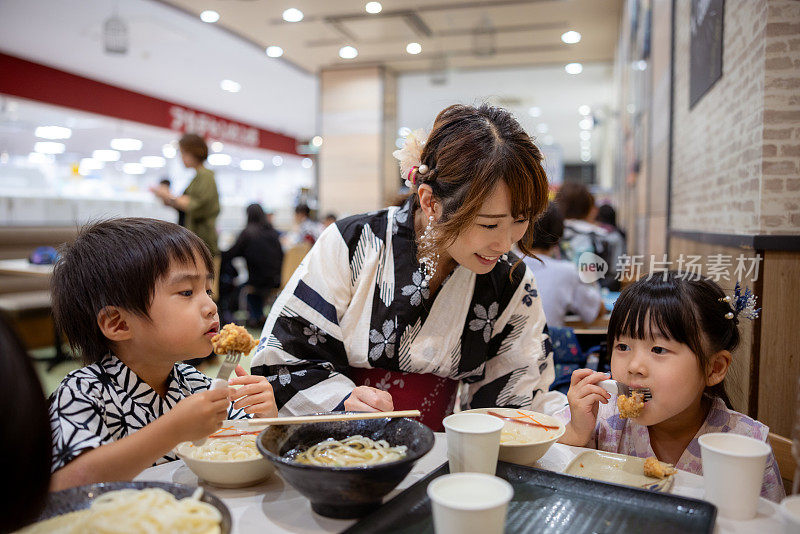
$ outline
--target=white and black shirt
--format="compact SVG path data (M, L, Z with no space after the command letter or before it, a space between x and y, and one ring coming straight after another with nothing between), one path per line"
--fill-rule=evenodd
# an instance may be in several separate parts
M53 434L53 454L52 471L59 469L74 459L83 452L125 437L144 427L169 411L182 399L192 394L209 390L212 380L188 364L175 364L168 379L168 390L163 398L114 355L108 355L100 362L79 369L68 374L50 398L50 417ZM228 419L241 419L251 417L240 409L234 409L231 403L228 412ZM157 460L157 464L178 459L171 452Z
M554 377L552 352L534 276L524 264L513 267L518 258L510 254L500 259L490 273L479 275L459 265L434 294L425 287L416 254L411 199L403 205L340 220L326 229L291 278L271 309L252 363L252 373L266 375L272 385L281 415L300 414L341 408L343 400L355 386L347 375L349 368L375 368L414 373L429 373L462 381L467 386L461 400L463 408L502 406L523 408L552 413L567 404L564 394L548 391Z

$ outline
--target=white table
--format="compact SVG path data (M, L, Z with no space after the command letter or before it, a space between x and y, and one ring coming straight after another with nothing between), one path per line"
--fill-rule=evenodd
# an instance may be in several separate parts
M52 265L39 265L30 263L28 259L22 258L24 259L16 259L0 260L0 273L42 276L49 276L52 274L54 266Z
M308 534L341 532L357 521L331 519L318 515L311 510L309 501L281 479L277 472L260 485L241 489L223 489L200 483L206 489L221 499L230 510L233 520L234 534L265 533L299 533ZM749 521L737 521L718 517L715 527L715 533L748 533L759 534L781 532L783 528L777 504L761 499L757 517ZM446 444L443 433L436 433L436 439L433 449L416 464L411 472L392 493L387 496L387 500L409 487L442 464L446 459ZM172 482L195 486L199 484L198 479L181 460L149 468L142 473L134 480ZM536 465L541 468L561 472L576 455L584 449L556 443ZM675 476L675 481L671 492L677 495L702 499L704 493L702 477L680 470Z

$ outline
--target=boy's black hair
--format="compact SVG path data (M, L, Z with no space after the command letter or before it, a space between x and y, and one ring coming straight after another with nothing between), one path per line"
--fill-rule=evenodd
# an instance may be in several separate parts
M51 282L53 314L58 328L65 334L73 350L81 355L85 364L99 362L111 349L111 342L102 334L97 321L98 313L107 306L116 306L147 318L157 282L168 273L171 261L195 265L195 255L199 256L210 273L214 273L212 256L204 242L192 232L174 223L149 218L120 218L90 224L82 228L74 243L61 247L61 258L55 266Z
M564 221L559 209L555 203L550 202L547 209L537 220L534 226L533 236L531 248L538 249L549 249L558 244L563 235L564 229Z
M687 345L697 357L700 368L705 371L706 365L712 355L722 350L733 352L740 342L737 318L727 319L726 314L733 311L730 304L719 300L726 295L716 283L706 278L674 271L663 273L654 273L649 277L643 277L622 291L614 306L609 322L607 339L609 350L613 350L615 340L622 336L638 339L647 339L649 334L660 334L667 338ZM721 398L731 408L730 402L725 390L724 381L705 390L707 394Z

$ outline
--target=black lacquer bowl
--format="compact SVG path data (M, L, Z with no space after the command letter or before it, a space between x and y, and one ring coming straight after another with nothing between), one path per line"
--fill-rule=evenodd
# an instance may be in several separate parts
M407 418L382 418L374 419L275 426L267 427L259 436L256 443L260 452L275 465L282 478L310 500L312 509L320 515L337 518L356 518L365 515L381 505L383 497L395 488L408 474L416 461L430 451L434 443L434 434L429 428L418 422ZM298 449L304 449L330 438L340 440L353 435L360 435L375 440L385 440L392 446L404 445L408 447L406 456L401 460L381 464L351 467L326 467L302 464L284 456L289 452Z
M89 508L96 497L107 492L125 489L134 489L159 488L171 493L178 499L191 497L197 488L176 483L141 481L122 481L116 482L98 483L72 488L48 494L45 508L36 521L41 521L71 512ZM200 500L213 506L219 510L222 516L220 527L222 534L229 534L232 530L232 520L229 510L221 500L209 492L204 491Z

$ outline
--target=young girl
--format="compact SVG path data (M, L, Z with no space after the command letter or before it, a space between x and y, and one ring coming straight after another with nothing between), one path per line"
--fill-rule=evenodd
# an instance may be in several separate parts
M650 388L652 399L646 402L640 416L634 419L621 418L610 394L596 384L609 375L581 368L573 373L568 394L569 406L556 416L568 422L561 443L642 457L655 457L685 471L701 474L702 470L699 436L712 432L733 432L766 441L769 429L765 425L731 409L722 383L731 363L731 354L739 342L738 319L739 311L732 308L719 286L706 278L691 280L676 272L668 272L665 278L661 275L641 279L623 291L613 308L608 331L609 347L613 347L611 366L612 377L632 388ZM762 496L778 502L785 494L776 461L770 456L762 487Z
M208 248L195 234L177 225L151 219L134 218L105 221L84 228L74 243L66 248L54 271L52 286L54 314L57 323L87 365L67 375L51 399L50 417L53 434L52 490L97 482L130 479L152 464L175 459L171 452L179 442L200 439L219 429L223 420L248 417L252 414L269 417L277 414L271 387L265 378L248 375L240 365L230 383L244 386L236 390L210 388L211 380L192 367L178 362L210 354L212 337L220 330L217 309L210 295L214 264Z

